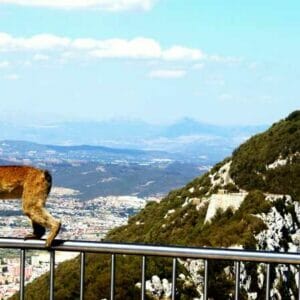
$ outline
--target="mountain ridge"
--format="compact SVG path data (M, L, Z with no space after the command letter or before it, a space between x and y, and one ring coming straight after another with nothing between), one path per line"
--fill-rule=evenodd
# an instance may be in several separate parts
M246 138L265 129L266 125L250 126L223 126L208 124L187 118L168 125L151 124L140 121L127 121L121 120L117 121L81 122L67 122L42 125L23 126L12 124L0 123L0 140L5 140L9 139L18 140L26 140L42 144L67 145L79 145L77 144L99 145L116 148L132 148L142 150L157 150L161 151L186 153L186 156L209 155L217 162L225 156L230 154L234 147Z
M122 195L137 195L143 197L156 196L161 197L166 194L169 190L180 186L204 170L209 168L212 162L204 160L194 162L186 161L185 158L178 154L172 154L160 151L147 151L131 149L119 149L96 146L66 146L44 145L20 141L0 141L1 164L5 165L18 164L24 165L25 164L47 169L53 174L53 185L79 190L80 192L77 196L83 200L88 200L99 196Z

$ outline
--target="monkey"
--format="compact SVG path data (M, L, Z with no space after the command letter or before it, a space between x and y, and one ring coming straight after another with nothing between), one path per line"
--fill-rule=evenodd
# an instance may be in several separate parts
M61 221L54 218L45 208L46 200L50 192L52 184L52 177L49 171L30 166L0 166L0 199L22 199L22 209L25 215L31 220L33 232L25 236L24 239L41 239L45 233L47 227L50 231L45 244L46 248L51 247L52 242L59 232L61 225Z

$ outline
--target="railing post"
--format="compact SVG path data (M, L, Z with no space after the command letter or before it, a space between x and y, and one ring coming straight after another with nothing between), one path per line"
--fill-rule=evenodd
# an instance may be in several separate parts
M266 300L269 300L270 298L270 264L268 264L270 263L266 264L267 268L266 273Z
M239 261L235 261L235 300L238 300L239 299L240 283L240 263Z
M112 254L111 257L111 274L110 291L110 300L114 300L115 296L115 254Z
M206 258L204 261L204 284L203 299L206 300L208 299L208 261Z
M300 265L298 265L298 300L300 300Z
M80 255L80 300L84 300L84 292L85 276L85 252L81 252Z
M142 256L142 272L141 277L142 275L141 286L141 299L144 300L145 300L146 286L146 257L144 256Z
M52 250L50 252L50 295L49 299L52 300L54 300L54 284L55 262L55 252L56 251Z
M173 258L172 276L172 300L175 300L176 292L176 267L177 259L175 258Z
M25 296L25 292L24 288L25 284L25 270L26 266L25 259L25 249L21 249L20 254L20 293L19 291L20 296L20 300L24 300Z

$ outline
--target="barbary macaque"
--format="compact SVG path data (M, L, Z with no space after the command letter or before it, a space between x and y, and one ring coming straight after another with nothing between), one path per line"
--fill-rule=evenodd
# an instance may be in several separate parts
M50 230L50 232L46 240L46 247L50 247L54 239L57 235L61 226L61 222L53 217L45 208L45 204L52 185L52 179L51 175L48 171L29 166L0 166L0 199L22 199L22 207L23 211L30 219L32 223L33 232L25 236L25 239L40 239L45 234L46 228Z

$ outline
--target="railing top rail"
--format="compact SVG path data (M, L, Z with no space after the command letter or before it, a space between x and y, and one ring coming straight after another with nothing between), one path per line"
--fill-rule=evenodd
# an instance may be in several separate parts
M204 247L198 248L170 246L146 245L142 244L132 244L100 242L59 240L55 240L54 245L49 249L45 249L45 240L27 240L11 238L0 238L0 248L21 249L51 250L60 251L90 252L91 253L111 253L131 255L156 256L184 258L213 259L242 261L250 261L275 263L300 264L300 253L284 253L261 251L251 251L230 249L210 248L206 248Z

